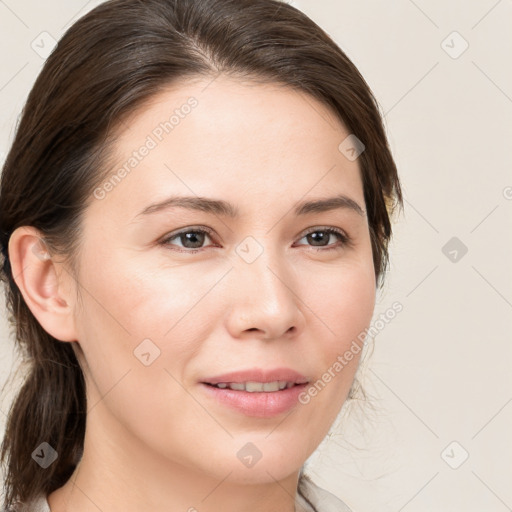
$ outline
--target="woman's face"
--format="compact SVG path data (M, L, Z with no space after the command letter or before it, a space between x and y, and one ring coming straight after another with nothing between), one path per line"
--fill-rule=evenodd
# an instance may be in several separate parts
M81 297L75 307L76 337L82 350L88 397L88 434L97 449L107 450L111 461L153 460L216 477L252 482L283 478L297 471L325 436L348 394L360 356L358 336L370 323L375 301L375 278L360 170L352 151L346 151L348 132L327 108L312 98L283 87L240 82L223 76L179 84L154 97L150 105L124 122L115 145L115 160L108 178L95 190L84 216L77 280Z

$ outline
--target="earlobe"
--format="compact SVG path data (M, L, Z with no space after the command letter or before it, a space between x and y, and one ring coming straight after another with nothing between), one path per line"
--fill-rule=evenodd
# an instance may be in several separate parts
M76 333L70 289L69 285L71 277L52 257L44 241L42 234L35 228L28 225L15 229L9 240L9 257L14 279L27 305L44 330L57 339L63 341L76 341Z

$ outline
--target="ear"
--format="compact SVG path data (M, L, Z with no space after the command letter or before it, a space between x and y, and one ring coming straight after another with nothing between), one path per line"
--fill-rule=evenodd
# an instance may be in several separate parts
M29 226L24 226L16 229L10 237L8 252L14 280L20 290L27 305L44 330L56 339L63 341L76 341L76 331L73 312L72 287L73 278L50 254L41 234L36 228Z

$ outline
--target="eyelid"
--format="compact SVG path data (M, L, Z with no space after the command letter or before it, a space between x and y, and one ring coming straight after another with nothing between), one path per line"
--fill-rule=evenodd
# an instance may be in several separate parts
M340 228L339 228L332 226L323 226L319 225L321 226L315 226L311 228L309 228L301 234L303 235L299 238L302 238L308 235L308 234L313 233L318 231L322 231L335 232L348 238L348 236L345 232L345 231Z
M310 234L316 232L326 232L330 234L335 234L339 235L339 244L330 244L326 246L309 246L310 248L318 250L324 250L335 249L345 247L353 247L353 241L351 236L343 230L339 228L332 226L315 226L303 232L299 239L300 240ZM305 244L298 244L301 245L307 245Z
M206 226L200 225L194 225L188 226L166 234L159 240L159 243L164 243L170 240L170 239L177 238L179 235L191 232L204 232L212 238L216 237L215 236L215 232L210 228Z

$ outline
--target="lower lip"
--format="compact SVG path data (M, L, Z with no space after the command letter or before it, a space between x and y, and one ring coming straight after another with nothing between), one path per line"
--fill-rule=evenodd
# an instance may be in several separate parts
M234 409L248 416L266 418L276 416L292 409L298 402L298 398L302 391L306 388L307 384L300 384L283 390L272 392L255 392L239 391L226 388L222 389L207 384L201 383L201 385L207 394L215 399L222 404Z

